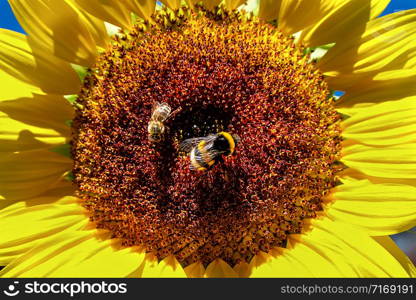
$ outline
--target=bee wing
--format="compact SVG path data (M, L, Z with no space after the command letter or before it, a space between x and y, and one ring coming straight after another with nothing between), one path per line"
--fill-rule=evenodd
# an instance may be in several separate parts
M160 102L156 101L152 104L151 112L153 112L151 113L155 112L155 110L162 104Z
M179 150L182 152L189 153L197 144L203 140L204 140L204 137L200 137L196 138L193 138L187 139L180 143Z
M187 139L183 141L180 145L179 150L184 152L188 153L197 145L202 141L205 141L207 145L210 145L217 137L217 135L209 135L205 137L200 137ZM211 150L214 151L214 149Z
M163 122L170 116L171 112L171 108L167 103L163 102L156 102L153 104L152 111L152 118L158 121Z

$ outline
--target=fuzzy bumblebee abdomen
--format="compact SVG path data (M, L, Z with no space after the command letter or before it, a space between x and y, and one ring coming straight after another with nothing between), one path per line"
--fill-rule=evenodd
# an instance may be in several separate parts
M204 171L206 170L214 164L215 164L215 157L209 153L210 152L206 149L206 145L205 141L201 141L197 146L193 148L190 154L191 168L191 169L195 169L200 171Z

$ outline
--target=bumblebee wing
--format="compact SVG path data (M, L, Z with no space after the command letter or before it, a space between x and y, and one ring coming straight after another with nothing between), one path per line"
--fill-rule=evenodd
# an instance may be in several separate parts
M199 137L197 138L193 138L187 139L182 142L179 147L179 150L182 152L189 153L197 144L203 140L204 140L204 137Z

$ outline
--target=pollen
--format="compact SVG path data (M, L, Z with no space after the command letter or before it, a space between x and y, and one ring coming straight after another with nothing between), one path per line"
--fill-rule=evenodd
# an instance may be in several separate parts
M199 7L192 11L183 8L175 12L160 9L149 23L139 23L129 32L120 32L88 73L79 97L73 127L72 152L74 159L73 174L78 196L89 213L90 219L99 228L108 230L126 246L141 246L161 259L172 254L184 267L197 261L207 265L218 257L233 266L241 262L248 262L261 251L268 252L275 247L285 247L288 235L302 232L305 219L314 218L324 207L323 199L335 185L341 144L339 118L323 76L304 53L303 48L273 26L243 12L208 12ZM214 134L222 131L237 134L241 139L233 155L225 156L209 170L202 172L190 170L189 156L179 152L179 145L184 139ZM175 113L165 123L165 136L159 144L149 141L147 130L153 105L157 102L169 104Z

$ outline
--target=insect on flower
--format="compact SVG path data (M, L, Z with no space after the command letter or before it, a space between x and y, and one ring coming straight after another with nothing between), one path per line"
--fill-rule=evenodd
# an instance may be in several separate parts
M217 134L212 134L205 137L192 138L184 140L179 147L181 152L189 153L191 166L190 166L191 170L205 171L210 168L219 161L222 155L230 155L234 153L236 145L239 143L240 139L239 135L232 134L225 132L221 132Z

